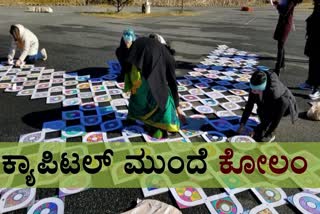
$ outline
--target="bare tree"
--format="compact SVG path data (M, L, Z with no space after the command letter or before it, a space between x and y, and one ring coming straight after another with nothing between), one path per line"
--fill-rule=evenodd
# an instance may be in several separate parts
M130 4L134 1L132 0L109 0L109 1L112 5L116 7L117 11L118 14L123 8L129 4Z

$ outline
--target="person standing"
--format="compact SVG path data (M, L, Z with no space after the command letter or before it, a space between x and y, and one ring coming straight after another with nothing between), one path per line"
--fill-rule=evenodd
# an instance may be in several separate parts
M276 7L278 11L279 15L278 21L274 34L274 38L277 42L277 50L278 48L277 54L277 58L275 67L274 71L279 77L280 75L280 70L285 68L285 49L284 47L287 40L289 34L293 26L293 19L294 9L297 4L302 2L302 0L281 0L278 2L279 1L274 1L273 3Z
M129 54L130 48L136 39L137 37L133 29L131 28L129 28L125 30L124 31L121 38L120 45L116 50L115 53L119 62L121 66L121 70L120 74L117 79L118 82L122 82L124 81L124 77L126 72L130 71L131 67L131 66L127 61L128 56Z
M299 88L306 89L312 89L312 91L309 95L310 99L315 100L320 98L320 58L319 54L320 46L320 27L319 29L320 23L320 0L314 0L314 9L312 14L306 19L307 25L306 41L305 50L305 55L309 57L309 70L308 77L305 83L301 84Z

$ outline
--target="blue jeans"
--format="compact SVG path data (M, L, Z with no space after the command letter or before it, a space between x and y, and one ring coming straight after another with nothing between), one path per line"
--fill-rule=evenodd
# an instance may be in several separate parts
M27 56L26 60L25 60L27 64L33 64L37 61L42 60L44 58L40 51L37 51L39 52L35 55L31 55Z

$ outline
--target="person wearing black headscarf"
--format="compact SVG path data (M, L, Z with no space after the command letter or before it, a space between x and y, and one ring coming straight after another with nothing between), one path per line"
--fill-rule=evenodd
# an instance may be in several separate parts
M312 89L312 93L308 96L313 100L315 100L320 98L320 61L319 53L320 47L320 28L319 30L320 22L320 0L314 0L314 9L312 14L308 17L306 21L307 23L307 32L306 37L307 39L305 49L305 55L309 57L309 71L308 78L305 84L304 85Z
M243 133L242 132L255 104L257 104L257 112L261 123L256 127L252 135L254 139L258 142L269 142L274 141L275 137L274 132L278 126L283 116L291 115L292 123L296 121L298 117L298 110L295 98L291 92L279 79L277 75L273 72L269 72L257 71L252 76L250 81L250 85L251 89L249 95L248 101L247 103L240 122L240 127L238 131L239 133Z
M120 74L117 79L118 82L122 82L124 81L124 77L126 72L130 71L131 67L131 66L127 61L127 56L128 58L130 48L136 39L137 37L133 29L129 28L129 29L124 30L122 37L121 36L120 46L117 48L115 53L119 62L121 66L121 69Z
M152 127L157 128L153 135L155 138L161 138L168 132L179 132L180 123L179 118L184 120L183 113L179 107L179 97L177 87L175 71L175 62L174 58L166 47L156 40L151 38L142 37L142 38L137 39L131 47L127 62L132 65L131 71L125 74L125 91L130 91L131 93L129 104L128 119L137 119Z
M302 2L302 0L280 0L278 1L274 1L274 6L275 4L279 14L279 18L278 21L274 34L274 38L278 43L277 47L278 45L277 59L274 71L279 77L280 73L280 70L285 68L285 49L284 47L290 32L293 26L293 18L294 10L297 4Z

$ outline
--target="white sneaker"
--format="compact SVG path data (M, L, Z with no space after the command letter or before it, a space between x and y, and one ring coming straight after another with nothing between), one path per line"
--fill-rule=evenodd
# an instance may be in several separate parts
M7 61L8 65L13 65L14 64L14 60L12 59L8 59L8 63Z
M42 48L41 51L40 51L43 57L43 60L46 61L48 57L47 58L47 53L45 48Z
M305 82L299 85L299 87L300 89L305 90L312 90L313 88L311 85Z
M17 90L17 84L15 82L12 86L12 90Z
M315 100L316 100L320 98L320 90L318 90L310 94L309 95L310 99Z
M276 137L274 137L276 136L272 134L271 136L271 134L267 136L262 138L261 142L274 142Z

